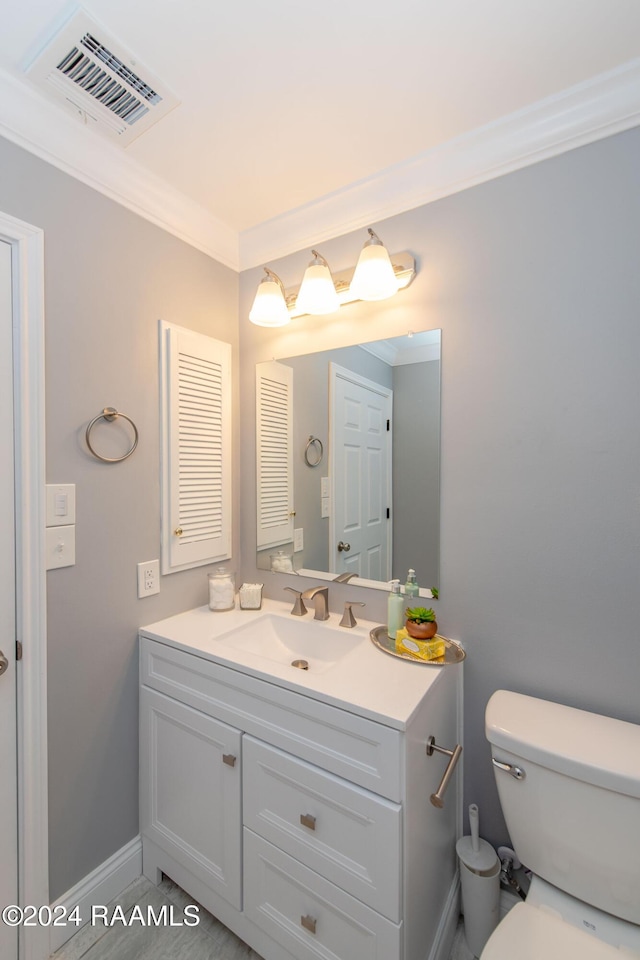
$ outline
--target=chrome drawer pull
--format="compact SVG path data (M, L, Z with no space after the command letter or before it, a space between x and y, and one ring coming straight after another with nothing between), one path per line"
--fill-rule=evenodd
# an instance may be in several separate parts
M316 919L308 915L306 916L302 916L300 921L302 926L311 933L315 935L316 933Z
M308 814L300 815L300 823L304 826L311 830L315 830L316 821L316 817Z
M224 763L234 768L236 761L236 757L231 754L223 754L222 758Z
M443 795L446 790L462 751L462 746L458 744L452 750L436 745L434 736L430 736L427 741L426 752L428 756L432 756L434 752L437 752L449 756L450 758L437 791L430 796L431 803L441 809L444 805Z
M526 774L524 770L518 766L499 761L492 757L492 764L499 769L507 773L518 780L525 780Z

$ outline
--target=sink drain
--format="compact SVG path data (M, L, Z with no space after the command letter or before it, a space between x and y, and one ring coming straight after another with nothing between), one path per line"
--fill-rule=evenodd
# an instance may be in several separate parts
M309 670L309 665L307 660L301 659L296 659L291 662L292 666L302 670Z

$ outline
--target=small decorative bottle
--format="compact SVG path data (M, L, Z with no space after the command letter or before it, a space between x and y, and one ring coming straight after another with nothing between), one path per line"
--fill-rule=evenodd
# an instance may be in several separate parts
M389 638L395 641L397 631L401 629L404 625L405 620L404 611L404 599L400 591L400 582L397 578L391 581L391 592L388 597L388 610L387 629Z
M404 592L406 597L415 597L419 596L419 586L417 582L415 570L411 567L408 572L407 579Z
M233 574L225 567L221 566L215 571L208 574L209 592L209 608L213 611L225 611L235 608L235 587Z

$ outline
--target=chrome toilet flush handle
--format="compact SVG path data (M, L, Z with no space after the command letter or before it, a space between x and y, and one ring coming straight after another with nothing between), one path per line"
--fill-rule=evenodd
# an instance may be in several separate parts
M526 776L526 772L521 767L497 760L492 757L492 764L497 768L507 773L511 776L518 780L524 780Z

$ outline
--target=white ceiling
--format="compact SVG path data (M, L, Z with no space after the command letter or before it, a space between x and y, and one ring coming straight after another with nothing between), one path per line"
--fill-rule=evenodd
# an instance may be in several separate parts
M553 153L640 122L640 3L636 0L329 0L319 3L278 0L87 0L82 7L178 97L181 105L127 147L113 144L31 91L23 69L77 7L62 0L10 0L3 10L0 48L0 131L128 204L231 265L245 267L380 218ZM510 136L512 145L502 154L494 144ZM117 178L141 188L130 197ZM475 171L467 166L482 147Z

